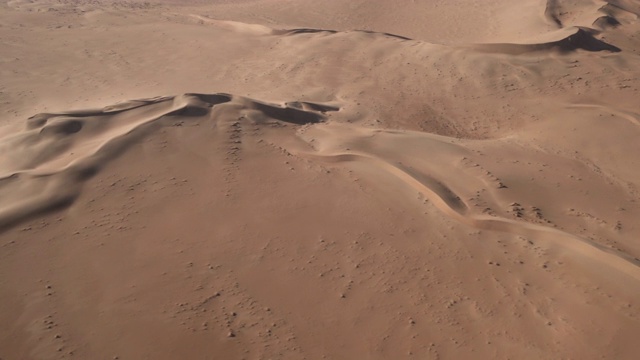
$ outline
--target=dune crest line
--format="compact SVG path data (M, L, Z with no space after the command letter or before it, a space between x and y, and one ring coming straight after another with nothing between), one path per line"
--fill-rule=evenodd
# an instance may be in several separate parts
M188 120L199 121L206 120L217 121L221 119L211 110L217 107L228 105L225 118L231 115L238 119L244 112L251 111L253 122L271 119L300 125L324 121L324 112L338 110L332 106L299 101L287 102L282 105L268 103L244 97L222 93L212 94L189 93L179 96L168 96L129 101L99 109L37 114L28 119L24 131L0 139L0 149L13 149L0 163L0 194L5 196L0 212L0 231L11 227L20 222L46 212L70 206L81 192L83 184L97 173L112 160L160 127L173 125L177 122Z
M540 38L527 41L503 43L481 43L453 46L458 48L490 53L502 53L512 55L521 55L529 53L544 51L555 51L566 53L581 50L593 52L605 51L612 52L620 52L621 49L595 37L601 31L591 28L576 26L564 26L555 13L558 12L555 0L550 0L545 13L558 26L558 30L545 34ZM315 36L334 35L367 34L372 36L432 45L431 43L392 33L367 30L356 30L342 31L327 29L305 28L275 29L264 25L236 21L218 20L198 15L192 14L191 17L205 23L241 34L256 36L286 36L309 35ZM614 25L619 24L615 18L609 16L605 19L596 20L598 27Z
M405 165L392 163L373 155L358 152L336 153L301 152L300 155L320 160L335 163L357 161L370 164L394 176L410 187L427 197L439 210L456 221L477 229L503 232L523 236L535 236L539 238L556 237L550 241L553 245L580 255L587 259L609 267L627 275L640 282L640 267L635 259L607 248L594 242L561 230L542 225L491 216L481 216L470 214L468 205L446 185L425 174L417 173Z

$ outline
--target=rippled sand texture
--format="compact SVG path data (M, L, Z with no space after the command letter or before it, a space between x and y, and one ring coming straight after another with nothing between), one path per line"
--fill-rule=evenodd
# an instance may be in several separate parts
M0 359L507 359L636 359L640 348L640 202L640 0L417 0L399 4L383 0L127 1L13 0L0 3L0 325Z

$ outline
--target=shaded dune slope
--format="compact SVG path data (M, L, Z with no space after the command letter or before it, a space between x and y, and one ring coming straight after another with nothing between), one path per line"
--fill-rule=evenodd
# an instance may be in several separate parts
M559 0L547 0L544 13L547 18L548 19L559 27L562 27L563 25L562 21L560 17L560 5L558 1Z
M578 27L563 29L548 35L552 39L548 41L525 44L484 44L472 46L477 50L488 52L503 53L513 55L519 55L533 52L546 51L572 52L578 50L583 50L595 52L600 51L618 52L622 49L607 43L594 37L595 31L591 29Z
M607 3L602 10L607 12L607 9L612 9L612 8L627 12L632 14L636 16L640 16L640 4L638 1L630 0L606 0L605 2Z
M505 53L512 55L519 55L532 52L547 51L572 52L577 50L618 52L622 49L596 38L600 31L584 27L566 27L555 32L541 36L539 41L535 39L520 43L492 43L468 45L463 47L485 52ZM304 28L284 29L274 29L261 25L230 21L216 20L196 15L191 15L196 19L221 27L246 34L276 36L291 36L308 34L315 35L332 35L348 33L358 33L390 38L418 43L425 43L418 40L395 34L365 30L341 31L325 29ZM613 16L603 16L594 21L594 26L604 29L620 24Z
M192 14L191 16L193 19L219 27L242 33L256 35L285 35L312 34L323 34L328 35L340 33L340 31L328 29L308 28L301 28L281 29L271 28L267 26L256 24L251 24L242 22L225 20L220 20L214 19L200 15ZM369 30L353 30L349 32L359 33L374 34L387 37L396 38L402 40L413 40L411 38L395 34L384 32L377 32Z
M620 25L621 23L614 17L607 15L605 15L598 18L594 21L593 26L600 29L605 29L615 27Z
M26 131L1 139L0 148L12 150L9 156L5 157L1 163L0 194L8 200L0 210L0 230L6 229L19 222L49 211L65 207L71 204L80 193L83 183L97 173L108 163L128 148L161 126L181 126L183 121L197 121L211 118L217 121L236 120L245 115L257 123L276 120L301 125L324 121L324 112L338 110L332 106L302 102L291 102L281 106L257 101L247 98L225 94L187 94L180 96L128 101L101 109L39 114L27 120Z

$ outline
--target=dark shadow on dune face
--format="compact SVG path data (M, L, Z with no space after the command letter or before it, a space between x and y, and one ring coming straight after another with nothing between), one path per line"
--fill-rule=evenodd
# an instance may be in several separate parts
M559 48L563 51L573 51L577 49L581 49L589 51L602 51L619 52L622 50L617 47L595 38L590 32L581 28L574 34L558 42Z
M240 97L235 97L229 94L220 93L218 94L186 94L187 97L196 98L204 104L190 104L182 108L169 113L168 116L189 116L197 117L207 115L210 111L210 107L217 105L234 101L234 98L246 103L251 108L255 109L261 112L265 117L293 124L301 125L313 123L318 123L324 121L324 114L328 111L337 111L339 108L327 105L314 103L297 101L285 103L284 107L273 104L264 103L253 99Z
M97 164L93 166L88 166L79 168L73 173L75 177L76 180L80 181L84 181L88 180L98 174L100 168Z
M592 32L580 27L575 33L560 40L545 43L531 44L510 44L506 43L498 44L483 44L472 46L475 50L492 53L500 53L512 55L518 55L543 51L558 51L562 53L571 52L578 50L582 50L594 52L604 51L615 52L620 52L622 49L595 38L592 34Z
M382 32L383 33L367 30L358 30L358 31L370 34L379 34L384 36L389 37L395 38L403 40L413 40L413 39L399 35L394 34L390 33Z
M63 122L54 126L50 126L55 132L60 134L67 135L73 134L78 132L82 129L83 125L82 121L76 120L69 120L64 122Z
M190 96L198 98L201 101L213 105L229 102L232 100L232 95L222 93L214 94L187 93L186 96Z
M312 112L308 112L294 107L280 107L259 102L255 102L254 105L255 109L263 113L266 117L285 122L300 125L318 123L324 121L324 115Z
M545 10L545 16L559 27L563 26L562 22L560 18L560 12L558 0L547 0Z
M293 29L282 32L282 34L288 35L307 34L322 33L335 34L339 32L335 30L316 29L306 28L300 28L298 29ZM368 30L355 30L355 32L378 35L404 40L413 40L413 39L406 37L390 33L383 32L379 32Z
M337 107L315 103L303 102L296 101L294 102L290 102L286 103L286 106L289 107L298 109L303 110L307 110L317 111L323 113L331 111L337 111L340 109Z
M192 105L188 105L184 107L170 112L164 116L169 116L192 117L199 117L207 115L209 112L209 108L201 107Z
M40 130L40 134L44 136L56 136L63 135L61 136L71 135L77 133L81 130L83 126L83 122L79 120L75 120L67 120L59 121L56 123L42 125Z
M0 233L4 232L21 223L29 219L66 209L73 204L79 194L68 194L60 197L38 208L35 208L30 214L13 214L10 216L4 218L0 218Z
M335 34L338 32L334 30L315 29L307 28L298 28L300 29L294 29L288 30L284 33L291 35L302 34L324 33Z
M33 116L27 119L27 124L26 128L29 129L33 129L38 128L44 126L50 117L55 116L52 114L45 113L41 113Z
M153 104L169 100L172 98L168 97L158 97L150 99L134 100L127 101L105 107L101 109L100 114L113 114Z
M606 15L608 16L602 16L597 19L593 22L593 26L603 29L616 27L620 25L620 23L616 18Z

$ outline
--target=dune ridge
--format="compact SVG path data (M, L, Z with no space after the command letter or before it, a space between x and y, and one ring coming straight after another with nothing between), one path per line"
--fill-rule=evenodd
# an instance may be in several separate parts
M426 197L442 212L453 219L474 228L488 230L505 232L521 236L544 237L551 238L552 246L561 247L573 253L579 253L593 263L588 266L608 266L632 278L636 281L640 281L640 260L628 254L608 248L586 238L574 235L554 227L503 218L496 215L491 216L474 214L471 207L457 194L444 183L421 171L399 161L393 161L365 152L359 152L355 149L351 149L348 153L335 153L328 149L319 149L313 152L300 150L296 151L303 156L334 163L349 162L363 162L368 163L391 174ZM452 172L439 175L441 179L461 178L468 175ZM346 130L339 126L334 129L329 128L322 130L330 134ZM384 135L384 131L374 131L377 136L374 141L380 142L385 140L378 138ZM501 184L497 187L498 191L506 186ZM577 107L585 107L585 105L573 105ZM444 140L431 139L438 142ZM365 149L367 145L360 143ZM368 133L364 128L361 132Z
M215 108L226 104L237 117L241 118L246 111L251 111L251 120L258 122L274 119L301 125L323 121L323 112L339 110L332 106L302 102L290 102L280 106L228 94L187 94L179 96L168 96L128 101L100 109L38 114L28 119L25 132L1 139L0 148L13 149L12 156L6 159L0 176L1 192L7 197L22 199L0 209L0 229L4 230L24 220L71 205L82 189L82 184L99 172L110 161L160 126L181 126L175 121L186 121L211 117L217 120L212 111L225 111ZM230 116L226 114L221 118L226 120Z
M622 50L595 37L602 32L592 28L577 26L564 27L558 19L559 30L542 35L530 40L514 43L491 43L473 44L462 47L485 52L519 55L541 51L557 51L563 53L571 52L577 50L618 52ZM366 30L338 31L334 30L309 28L275 29L262 25L239 22L212 19L192 14L191 16L216 26L242 33L257 36L285 36L305 34L330 35L341 33L359 33L391 38L418 43L433 44L403 36L395 34ZM612 16L607 15L598 17L592 25L603 30L621 24ZM547 5L554 10L557 5Z
M400 164L395 165L369 155L353 153L343 154L313 154L313 157L335 162L360 161L370 162L394 175L411 187L423 194L441 211L457 221L478 229L498 231L524 236L551 235L561 239L554 239L554 246L560 246L573 253L579 253L595 263L589 266L608 266L640 282L640 260L623 253L610 249L584 238L579 237L551 227L496 217L480 216L468 214L469 207L445 185L426 175L420 174Z
M486 44L476 45L472 48L482 51L504 53L514 55L519 55L534 52L556 50L562 53L570 52L578 50L583 50L595 52L601 51L616 52L622 51L621 49L598 39L593 35L597 32L592 29L577 27L565 28L554 33L546 35L551 39L545 42L538 42L526 44Z

